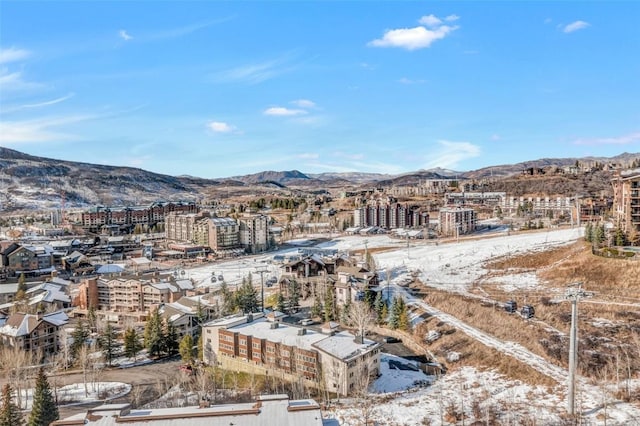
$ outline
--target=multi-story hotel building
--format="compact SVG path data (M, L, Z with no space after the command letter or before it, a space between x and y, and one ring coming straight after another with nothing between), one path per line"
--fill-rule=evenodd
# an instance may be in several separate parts
M257 253L265 251L269 249L269 217L264 215L246 215L238 218L239 224L239 240L241 246L249 253Z
M477 217L476 213L473 209L465 208L442 208L439 212L439 221L440 233L445 236L456 236L462 234L472 233L476 228Z
M383 204L375 203L354 210L354 227L367 227L376 226L381 228L390 229L400 228L427 227L429 224L429 216L428 212L422 210L417 206L410 206L397 203L387 203Z
M310 386L319 387L325 386L329 391L344 395L352 394L363 381L363 377L376 376L380 373L380 344L368 339L357 337L346 331L337 332L327 330L328 334L279 322L278 315L269 314L266 318L261 312L247 315L228 317L212 321L203 325L204 351L204 361L208 364L245 371L255 371L271 375L279 375L286 379L294 381L304 379Z
M0 341L4 347L15 347L22 350L40 353L44 356L54 354L58 351L60 344L60 330L68 321L68 317L64 312L60 311L44 315L35 315L20 313L11 314L0 328Z
M612 212L617 225L627 234L633 234L638 235L640 232L640 169L620 170L612 180L614 196Z

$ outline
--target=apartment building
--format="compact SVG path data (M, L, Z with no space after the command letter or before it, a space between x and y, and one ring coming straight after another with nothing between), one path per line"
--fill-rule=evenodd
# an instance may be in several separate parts
M473 232L476 228L477 216L475 210L468 208L459 208L442 208L439 212L439 221L440 233L444 236L456 236Z
M101 311L120 313L144 313L156 308L162 304L175 302L186 294L188 290L193 290L193 283L189 280L173 280L165 277L137 278L117 277L119 278L97 278L87 279L81 282L78 288L77 296L74 302L75 306L81 310L88 310L92 308Z
M46 357L57 352L60 346L60 331L62 327L68 323L68 317L64 312L60 311L43 315L39 314L35 315L20 313L14 313L8 316L2 327L0 327L0 340L5 347L15 347L21 350L35 352L39 353Z
M270 245L269 230L270 217L261 214L259 215L245 215L238 218L239 226L239 238L240 246L245 249L246 252L253 254L263 252L269 249Z
M255 371L263 374L278 375L290 381L304 380L309 386L320 387L324 386L331 391L343 395L352 394L360 384L370 377L380 375L380 344L368 339L361 338L344 331L336 333L331 330L328 335L314 330L282 323L277 320L278 316L265 317L261 312L247 315L227 317L203 324L204 359L205 363L248 372Z
M620 170L612 180L612 183L614 195L612 211L615 222L627 235L638 235L640 232L640 169Z
M376 203L371 204L354 210L353 216L355 227L378 227L386 229L427 227L429 224L429 215L427 211L422 209L418 206L410 206L405 204L395 203Z
M16 243L10 243L5 249L0 251L0 267L6 270L9 275L19 275L23 273L27 276L32 275L48 274L55 270L54 266L53 250L50 246L44 245L39 246L29 245L23 245Z
M165 218L165 229L166 237L168 240L180 242L186 242L190 243L194 242L196 237L195 232L195 224L210 215L206 212L182 214L175 212L170 212Z
M96 232L100 231L103 226L115 226L122 229L131 228L137 224L146 225L151 226L164 221L167 215L173 212L183 214L198 213L198 206L192 202L160 202L154 203L149 206L123 207L107 207L99 206L87 211L76 213L68 213L68 217L71 221L80 225L85 229L91 231Z

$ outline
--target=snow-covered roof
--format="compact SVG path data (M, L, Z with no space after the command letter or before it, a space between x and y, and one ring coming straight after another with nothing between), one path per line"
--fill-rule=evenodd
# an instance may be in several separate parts
M312 399L300 400L289 400L287 395L264 395L258 397L256 402L229 404L216 404L206 408L200 408L196 406L188 407L152 409L130 409L129 404L122 404L104 405L91 409L86 413L77 414L60 421L60 424L81 424L89 426L114 426L124 423L132 425L165 426L200 426L216 424L223 425L252 426L272 425L287 426L321 426L328 423L324 422L318 403Z
M192 281L188 279L179 279L181 280L176 280L175 283L181 290L192 290L194 287Z
M376 347L380 346L380 344L374 341L365 338L362 344L356 343L354 335L346 331L342 331L317 342L312 346L334 357L345 361L370 351Z
M151 262L152 261L145 257L140 257L136 258L132 258L130 259L131 263L138 266L147 265L151 263Z
M124 266L117 264L107 264L99 267L96 271L96 273L101 274L117 273L124 272L125 268Z
M263 318L259 318L251 322L237 325L229 328L229 330L278 343L282 343L289 346L295 346L307 350L313 350L313 344L327 338L327 335L322 334L313 330L308 329L304 335L298 335L301 328L286 324L279 323L277 328L271 328L272 323Z

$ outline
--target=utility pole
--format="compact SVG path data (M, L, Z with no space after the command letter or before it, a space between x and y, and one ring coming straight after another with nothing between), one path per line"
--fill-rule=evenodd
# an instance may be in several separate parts
M593 294L587 292L582 289L582 283L578 282L569 285L565 295L566 299L570 300L572 304L572 310L570 336L569 359L569 367L568 400L567 411L570 416L575 415L575 381L577 362L577 348L578 344L577 337L577 324L578 308L577 303L582 298L590 297Z
M256 273L259 273L261 277L261 312L264 313L264 278L263 280L264 273L268 272L268 269L259 269L261 270L256 270Z

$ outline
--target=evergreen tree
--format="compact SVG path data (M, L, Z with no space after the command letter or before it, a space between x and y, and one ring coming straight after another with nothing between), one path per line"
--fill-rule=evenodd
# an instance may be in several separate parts
M225 281L223 281L220 287L220 290L223 302L222 311L222 316L227 315L233 313L236 309L236 301L234 296L229 289Z
M258 294L251 281L251 279L243 279L242 284L236 295L237 305L240 310L244 313L259 312Z
M349 325L349 318L351 307L351 300L347 300L347 302L343 307L341 311L340 320L341 324Z
M325 294L324 307L324 321L326 322L331 321L335 319L335 305L333 289L329 288Z
M150 316L146 324L144 334L144 346L147 350L150 356L158 356L161 354L163 347L163 337L162 322L157 308Z
M97 317L95 309L95 307L91 306L88 311L87 316L88 327L90 332L95 332L97 328Z
M625 244L625 236L621 228L619 228L619 227L615 229L614 241L616 246L624 246Z
M190 334L186 334L181 340L179 346L179 352L182 359L183 363L188 364L192 364L194 360L194 347L193 349L194 344L192 336Z
M315 318L316 317L320 317L322 314L323 307L322 302L320 299L320 297L316 296L315 299L314 303L311 309L311 316Z
M593 240L592 236L593 230L593 226L589 221L585 227L585 240L588 242L592 242Z
M2 389L2 405L0 409L0 426L22 426L24 423L20 410L13 400L14 394L13 388L7 382Z
M167 320L163 320L162 323L162 332L161 347L161 351L169 355L172 355L178 352L179 344L177 331L175 325Z
M605 232L604 225L601 224L596 226L594 232L594 242L598 245L602 244L604 242L605 238Z
M79 320L72 334L73 341L70 347L70 354L72 358L76 359L79 351L81 347L85 345L88 338L90 334L90 332L83 320Z
M377 292L376 297L374 301L373 308L376 318L376 324L380 324L384 322L383 311L384 306L386 305L383 300L382 295L382 291L378 291L380 292Z
M98 341L104 357L106 361L108 366L110 366L116 352L117 334L110 323L108 323Z
M36 379L36 383L33 398L33 403L31 413L28 422L28 426L48 426L54 421L59 419L58 409L54 401L51 389L43 368L40 368Z
M129 328L125 331L124 340L124 347L125 355L130 358L134 358L134 362L137 355L143 347L140 341L138 334L134 328Z
M276 310L283 312L285 311L285 299L281 292L280 291L277 295L276 306Z
M200 299L198 299L196 307L197 334L199 335L201 332L201 326L209 319L207 313L203 307L201 302Z
M398 328L405 331L409 331L411 329L411 325L408 312L408 308L405 303L403 299L399 298L398 308Z
M299 283L295 280L290 280L288 287L288 293L287 304L289 308L293 310L299 308L300 292L300 287Z
M389 315L389 311L388 306L386 302L383 302L380 324L387 322Z
M398 297L394 297L392 303L388 320L388 324L390 328L395 329L399 327L400 314L401 310L400 304L401 299Z

